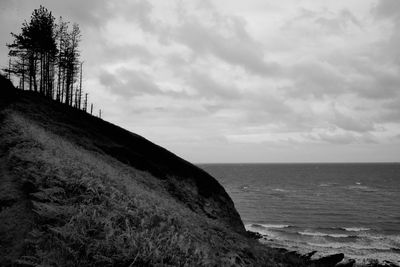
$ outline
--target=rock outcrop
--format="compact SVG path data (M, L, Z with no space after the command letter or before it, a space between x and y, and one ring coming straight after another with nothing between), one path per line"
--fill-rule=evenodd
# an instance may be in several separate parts
M334 267L345 258L343 253L337 253L339 254L334 254L330 255L314 260L311 261L311 266L316 267Z
M336 264L335 267L353 267L353 265L354 265L356 261L353 259L346 259L348 260L344 260Z

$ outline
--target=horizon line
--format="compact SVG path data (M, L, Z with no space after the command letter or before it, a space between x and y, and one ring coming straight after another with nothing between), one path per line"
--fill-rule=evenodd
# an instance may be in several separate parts
M220 164L221 165L225 164L228 165L241 164L245 165L250 165L255 164L253 165L260 164L400 164L400 161L375 161L377 162L370 161L360 162L362 161L356 162L358 161L341 162L337 161L327 162L319 162L315 161L317 162L194 162L191 164L200 165L216 165Z

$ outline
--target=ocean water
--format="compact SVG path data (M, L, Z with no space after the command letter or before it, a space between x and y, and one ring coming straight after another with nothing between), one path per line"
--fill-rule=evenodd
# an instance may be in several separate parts
M400 164L371 164L202 164L201 167L216 178L224 187L233 200L238 211L247 229L258 232L264 235L262 241L276 247L281 247L305 253L315 250L321 255L344 252L347 257L354 258L359 261L370 258L381 260L389 260L396 263L400 263Z

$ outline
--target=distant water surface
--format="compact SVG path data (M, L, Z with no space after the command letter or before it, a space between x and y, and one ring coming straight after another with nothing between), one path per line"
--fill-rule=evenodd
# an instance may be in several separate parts
M266 238L262 241L274 246L305 252L318 250L320 254L325 254L342 252L349 256L360 260L369 258L384 259L400 263L400 164L371 164L202 164L201 167L215 177L225 188L233 200L248 230L260 232Z

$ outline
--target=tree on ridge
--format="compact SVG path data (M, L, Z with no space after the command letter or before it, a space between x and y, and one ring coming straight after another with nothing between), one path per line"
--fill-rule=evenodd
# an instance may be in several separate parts
M71 30L68 24L61 17L57 25L54 17L50 11L41 5L39 8L34 10L32 14L29 22L24 21L21 30L19 34L11 33L14 39L12 44L7 44L9 49L10 63L8 71L15 78L19 79L19 87L24 90L27 83L29 90L34 91L56 100L65 104L79 108L82 106L82 75L80 58L79 44L81 40L81 33L78 24L74 23Z

